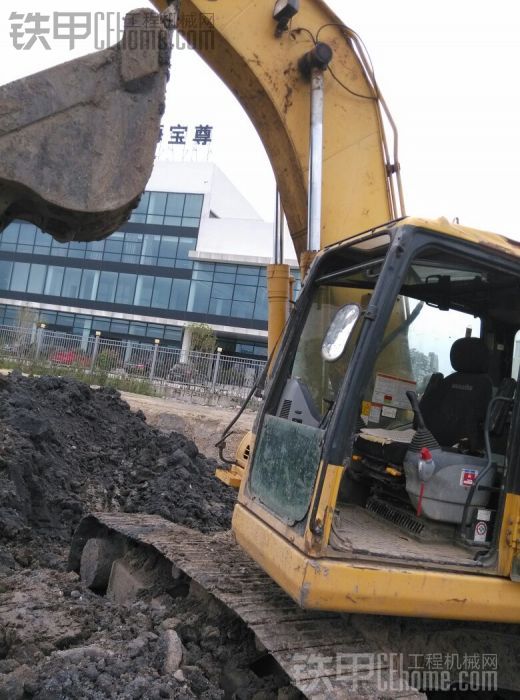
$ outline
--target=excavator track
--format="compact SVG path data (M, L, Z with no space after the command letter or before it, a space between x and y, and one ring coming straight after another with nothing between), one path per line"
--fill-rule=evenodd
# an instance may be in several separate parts
M82 552L87 542L94 538L112 541L115 536L129 544L154 550L171 564L175 572L180 571L240 617L288 676L293 685L311 700L378 698L422 698L427 697L408 685L385 660L389 658L384 649L378 648L343 615L304 610L295 604L245 552L235 543L231 532L207 535L170 522L154 515L102 513L88 516L82 520L73 538L69 563L71 569L79 571Z

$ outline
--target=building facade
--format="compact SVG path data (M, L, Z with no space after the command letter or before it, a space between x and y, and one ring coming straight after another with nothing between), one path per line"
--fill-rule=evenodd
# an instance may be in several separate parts
M272 225L263 221L217 167L208 163L158 163L139 205L126 224L104 241L59 243L33 225L18 221L11 223L0 237L0 325L18 325L22 313L51 329L86 336L100 332L103 337L149 342L159 339L162 345L181 346L186 328L195 323L207 323L214 329L220 346L226 354L265 358L267 343L267 312L266 269L272 247ZM290 251L288 263L297 266L291 243L288 239L285 248Z

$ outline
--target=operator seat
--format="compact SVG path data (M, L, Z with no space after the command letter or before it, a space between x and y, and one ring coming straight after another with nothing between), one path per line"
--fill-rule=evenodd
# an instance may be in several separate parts
M453 343L450 353L450 362L455 372L442 379L437 378L435 385L426 391L420 403L420 409L427 427L437 440L441 446L448 447L466 439L470 451L477 451L483 448L484 442L483 426L488 405L492 397L492 381L488 375L489 359L488 349L480 338L466 337L457 340Z

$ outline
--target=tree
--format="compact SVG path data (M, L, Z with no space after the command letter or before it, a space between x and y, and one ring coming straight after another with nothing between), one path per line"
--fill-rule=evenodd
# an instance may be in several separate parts
M424 391L432 373L438 371L438 360L435 353L431 353L427 355L415 348L410 348L410 360L411 362L413 375L417 383L417 392L420 396Z
M18 308L16 321L16 325L21 328L32 328L38 319L38 314L37 310L30 307L22 306Z
M216 336L214 330L208 324L200 323L192 323L187 326L191 333L191 351L210 353L214 352L216 345Z

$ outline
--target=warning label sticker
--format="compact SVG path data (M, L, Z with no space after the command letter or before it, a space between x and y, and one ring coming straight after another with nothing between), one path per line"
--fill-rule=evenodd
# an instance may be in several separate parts
M478 475L478 470L474 469L463 469L461 472L460 485L466 487L471 487L474 483Z
M487 537L487 530L488 530L486 522L477 522L475 527L474 536L474 542L485 542Z
M371 407L369 415L369 422L379 424L381 416L381 414L382 406L380 405L372 404Z
M384 417L395 418L397 413L397 409L392 407L387 406L383 406L381 411L381 415Z
M377 372L372 399L372 404L378 404L406 410L411 408L410 403L406 395L406 391L416 390L416 381L405 379L395 376L379 373Z

